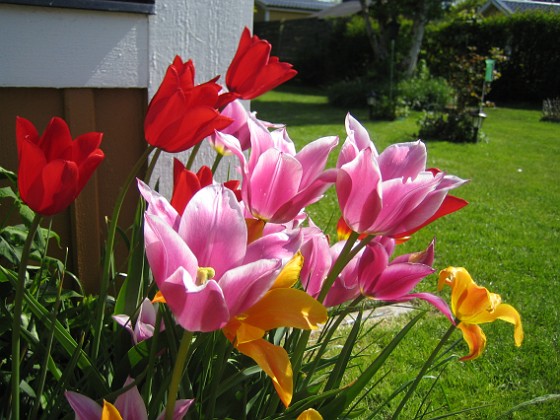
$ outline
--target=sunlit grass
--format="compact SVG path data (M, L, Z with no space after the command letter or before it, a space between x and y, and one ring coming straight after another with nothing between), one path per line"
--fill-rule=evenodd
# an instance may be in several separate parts
M488 117L482 126L487 139L476 144L457 144L446 142L427 142L430 165L471 181L454 193L468 200L471 204L461 211L442 219L415 235L400 252L423 250L433 236L437 238L435 267L439 270L451 265L466 267L477 282L502 296L503 300L515 306L521 314L526 335L522 348L514 347L512 326L501 321L483 326L488 338L488 347L480 359L466 363L454 362L446 368L427 401L433 410L446 405L446 410L432 414L428 418L451 411L480 406L479 410L460 414L459 418L494 418L516 405L543 395L560 394L560 329L559 325L560 285L558 264L560 252L560 124L539 121L541 115L538 110L499 106L486 110ZM298 93L298 89L272 92L251 104L262 120L287 123L289 135L299 148L321 136L338 135L342 144L345 138L344 121L346 111L330 107L321 92ZM368 404L374 406L385 399L397 385L413 377L449 325L443 317L428 315L409 335L393 355L389 366L391 373L368 397ZM391 143L413 140L419 114L411 114L407 119L390 122L370 122L365 109L349 110L367 128L379 151ZM324 201L308 209L314 220L332 234L339 214L335 192L332 188ZM551 399L545 402L528 406L505 418L555 418L560 411L560 399ZM405 419L414 416L432 379L428 379L404 412ZM436 275L423 281L421 290L436 292ZM468 351L462 341L453 351L460 356ZM386 340L373 333L371 340ZM335 165L336 155L332 155L330 165ZM457 331L452 340L461 338ZM398 404L398 397L391 406Z

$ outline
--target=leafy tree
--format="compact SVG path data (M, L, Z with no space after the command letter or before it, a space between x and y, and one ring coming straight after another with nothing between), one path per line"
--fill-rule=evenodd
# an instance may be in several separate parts
M392 45L398 37L403 23L407 20L412 21L412 27L408 51L397 65L407 78L414 73L423 39L426 25L429 21L440 18L448 8L451 2L447 0L360 0L361 12L365 22L367 36L374 55L374 66L381 68L390 57Z

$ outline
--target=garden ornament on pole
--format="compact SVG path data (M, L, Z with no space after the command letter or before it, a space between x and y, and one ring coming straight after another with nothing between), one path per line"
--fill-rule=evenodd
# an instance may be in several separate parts
M491 59L486 59L485 62L486 66L485 71L485 77L483 83L481 99L479 103L478 111L473 112L474 138L474 142L477 142L480 129L484 120L487 116L483 111L484 103L484 99L486 94L487 86L493 81L495 60Z

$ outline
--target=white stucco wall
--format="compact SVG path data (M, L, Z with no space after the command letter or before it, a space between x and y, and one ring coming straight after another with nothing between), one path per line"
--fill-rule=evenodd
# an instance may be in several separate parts
M252 28L253 0L155 0L156 11L154 15L0 4L0 87L48 87L57 88L80 87L98 87L147 88L150 99L155 94L168 66L178 53L184 60L193 59L196 69L196 83L207 81L217 75L224 75L235 52L240 35L244 26ZM172 190L171 156L163 153L151 179L160 179L160 192L169 197ZM204 163L211 165L214 153L206 147L201 150L195 168ZM221 175L226 176L228 163L221 164ZM185 162L188 152L179 157Z
M202 83L218 75L222 76L218 82L225 83L225 72L235 53L242 30L246 26L252 29L253 9L253 0L156 0L156 14L149 17L149 32L150 80L148 90L151 97L156 92L168 66L178 53L184 61L192 58L196 71L196 83ZM162 153L152 176L153 182L160 178L160 192L168 198L172 191L172 155ZM212 165L215 154L205 142L198 153L193 170L203 164ZM232 158L228 157L221 162L217 175L218 179L239 178L231 168ZM186 164L189 152L177 155Z
M0 4L0 86L21 87L49 87L56 88L79 87L146 87L148 82L148 18L141 14L92 11L56 8Z

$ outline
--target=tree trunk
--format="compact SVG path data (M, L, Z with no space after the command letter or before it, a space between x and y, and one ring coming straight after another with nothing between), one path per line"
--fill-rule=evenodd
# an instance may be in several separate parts
M373 29L371 25L370 17L367 2L367 0L360 0L361 9L361 13L364 20L366 33L368 40L374 56L374 61L378 62L383 61L386 57L386 53L384 58L378 35L374 33Z
M403 63L403 67L407 78L412 76L416 68L425 30L425 28L427 21L427 13L425 1L421 1L418 5L417 13L415 13L412 31L412 42L407 56Z

